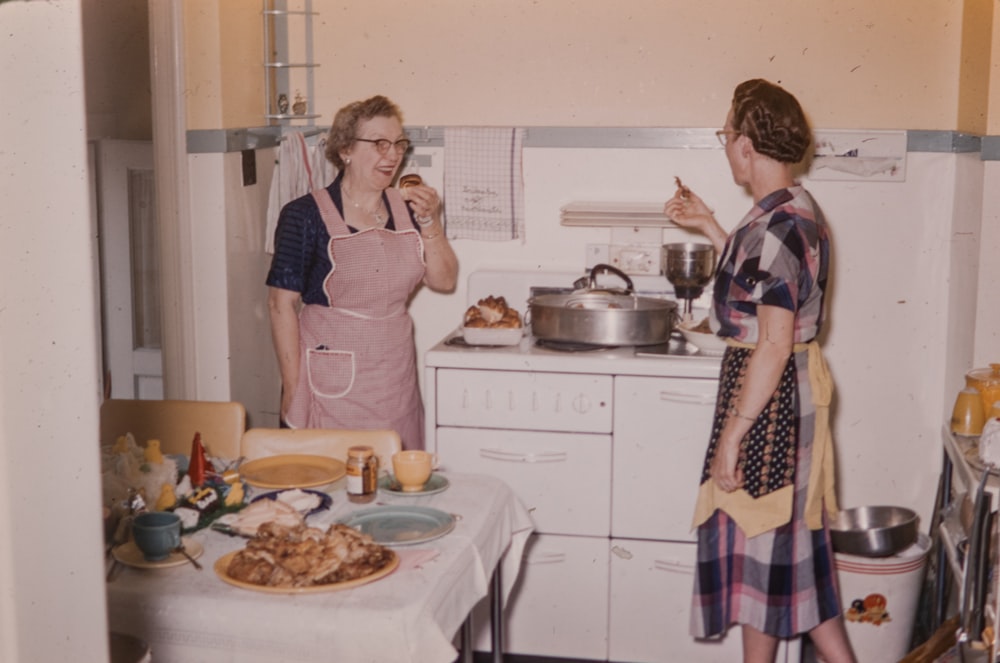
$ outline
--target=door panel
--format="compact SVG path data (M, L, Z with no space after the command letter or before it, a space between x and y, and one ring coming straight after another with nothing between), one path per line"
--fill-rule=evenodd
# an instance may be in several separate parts
M154 191L152 142L105 140L96 143L97 173L98 224L101 273L102 329L105 373L110 376L110 396L116 398L139 398L156 399L163 398L158 244Z

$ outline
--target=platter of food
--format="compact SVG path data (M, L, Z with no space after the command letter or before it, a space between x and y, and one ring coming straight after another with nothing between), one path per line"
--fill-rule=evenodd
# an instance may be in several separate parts
M469 307L466 311L461 330L465 344L473 346L506 346L517 345L525 334L520 314L516 309L509 307L503 296L497 297L491 296L478 300L477 305Z
M157 561L147 561L142 552L132 540L115 547L112 551L113 558L123 564L134 568L149 569L160 569L180 566L190 562L180 551L171 552L167 558ZM181 541L185 551L189 554L192 559L196 559L202 555L204 551L202 544L187 537L182 537Z
M427 542L442 537L454 529L456 520L454 515L429 507L385 505L360 510L341 520L339 522L368 536L377 543L388 546L397 545L410 545Z
M214 571L220 579L229 584L243 589L274 594L306 594L339 591L370 583L391 574L399 565L399 556L392 550L380 545L351 528L335 524L325 531L304 526L288 527L268 524L261 527L258 535L249 541L244 549L225 554L214 563Z
M343 461L325 456L302 454L285 454L260 458L244 462L239 468L240 477L247 483L256 487L278 489L301 488L310 488L326 485L338 480L346 475L346 467Z

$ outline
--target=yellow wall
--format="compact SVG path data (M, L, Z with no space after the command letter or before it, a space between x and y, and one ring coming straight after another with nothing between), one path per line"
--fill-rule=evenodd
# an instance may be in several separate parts
M991 47L993 24L993 0L965 0L960 57L960 83L958 103L958 115L956 129L973 134L987 134L991 60Z
M324 115L317 123L328 124L335 110L348 101L381 92L400 102L409 125L712 126L719 125L734 84L758 75L784 84L800 97L817 127L984 131L985 127L993 0L758 0L734 3L729 0L704 0L698 3L635 0L625 3L582 3L575 0L424 0L417 11L405 11L398 3L363 0L314 0L316 53L316 109ZM260 4L238 0L186 0L190 129L263 126Z
M263 115L262 16L260 3L247 0L184 0L184 25L187 119L189 130L265 126Z

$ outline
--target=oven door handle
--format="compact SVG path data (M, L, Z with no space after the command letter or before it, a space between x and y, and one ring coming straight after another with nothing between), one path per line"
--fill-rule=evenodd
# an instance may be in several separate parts
M703 405L713 405L716 401L716 394L694 394L686 392L677 391L661 390L659 395L661 401L665 401L688 404Z
M568 458L568 453L564 452L515 452L498 449L494 449L484 448L479 451L481 457L493 460L508 462L535 463L548 462L565 462Z

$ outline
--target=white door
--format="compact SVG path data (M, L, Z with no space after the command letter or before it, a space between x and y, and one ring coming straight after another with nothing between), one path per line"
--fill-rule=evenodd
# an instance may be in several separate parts
M110 381L110 396L115 398L163 399L160 310L158 241L155 209L152 142L145 141L101 140L96 145L99 243L100 250L103 346L105 375Z

